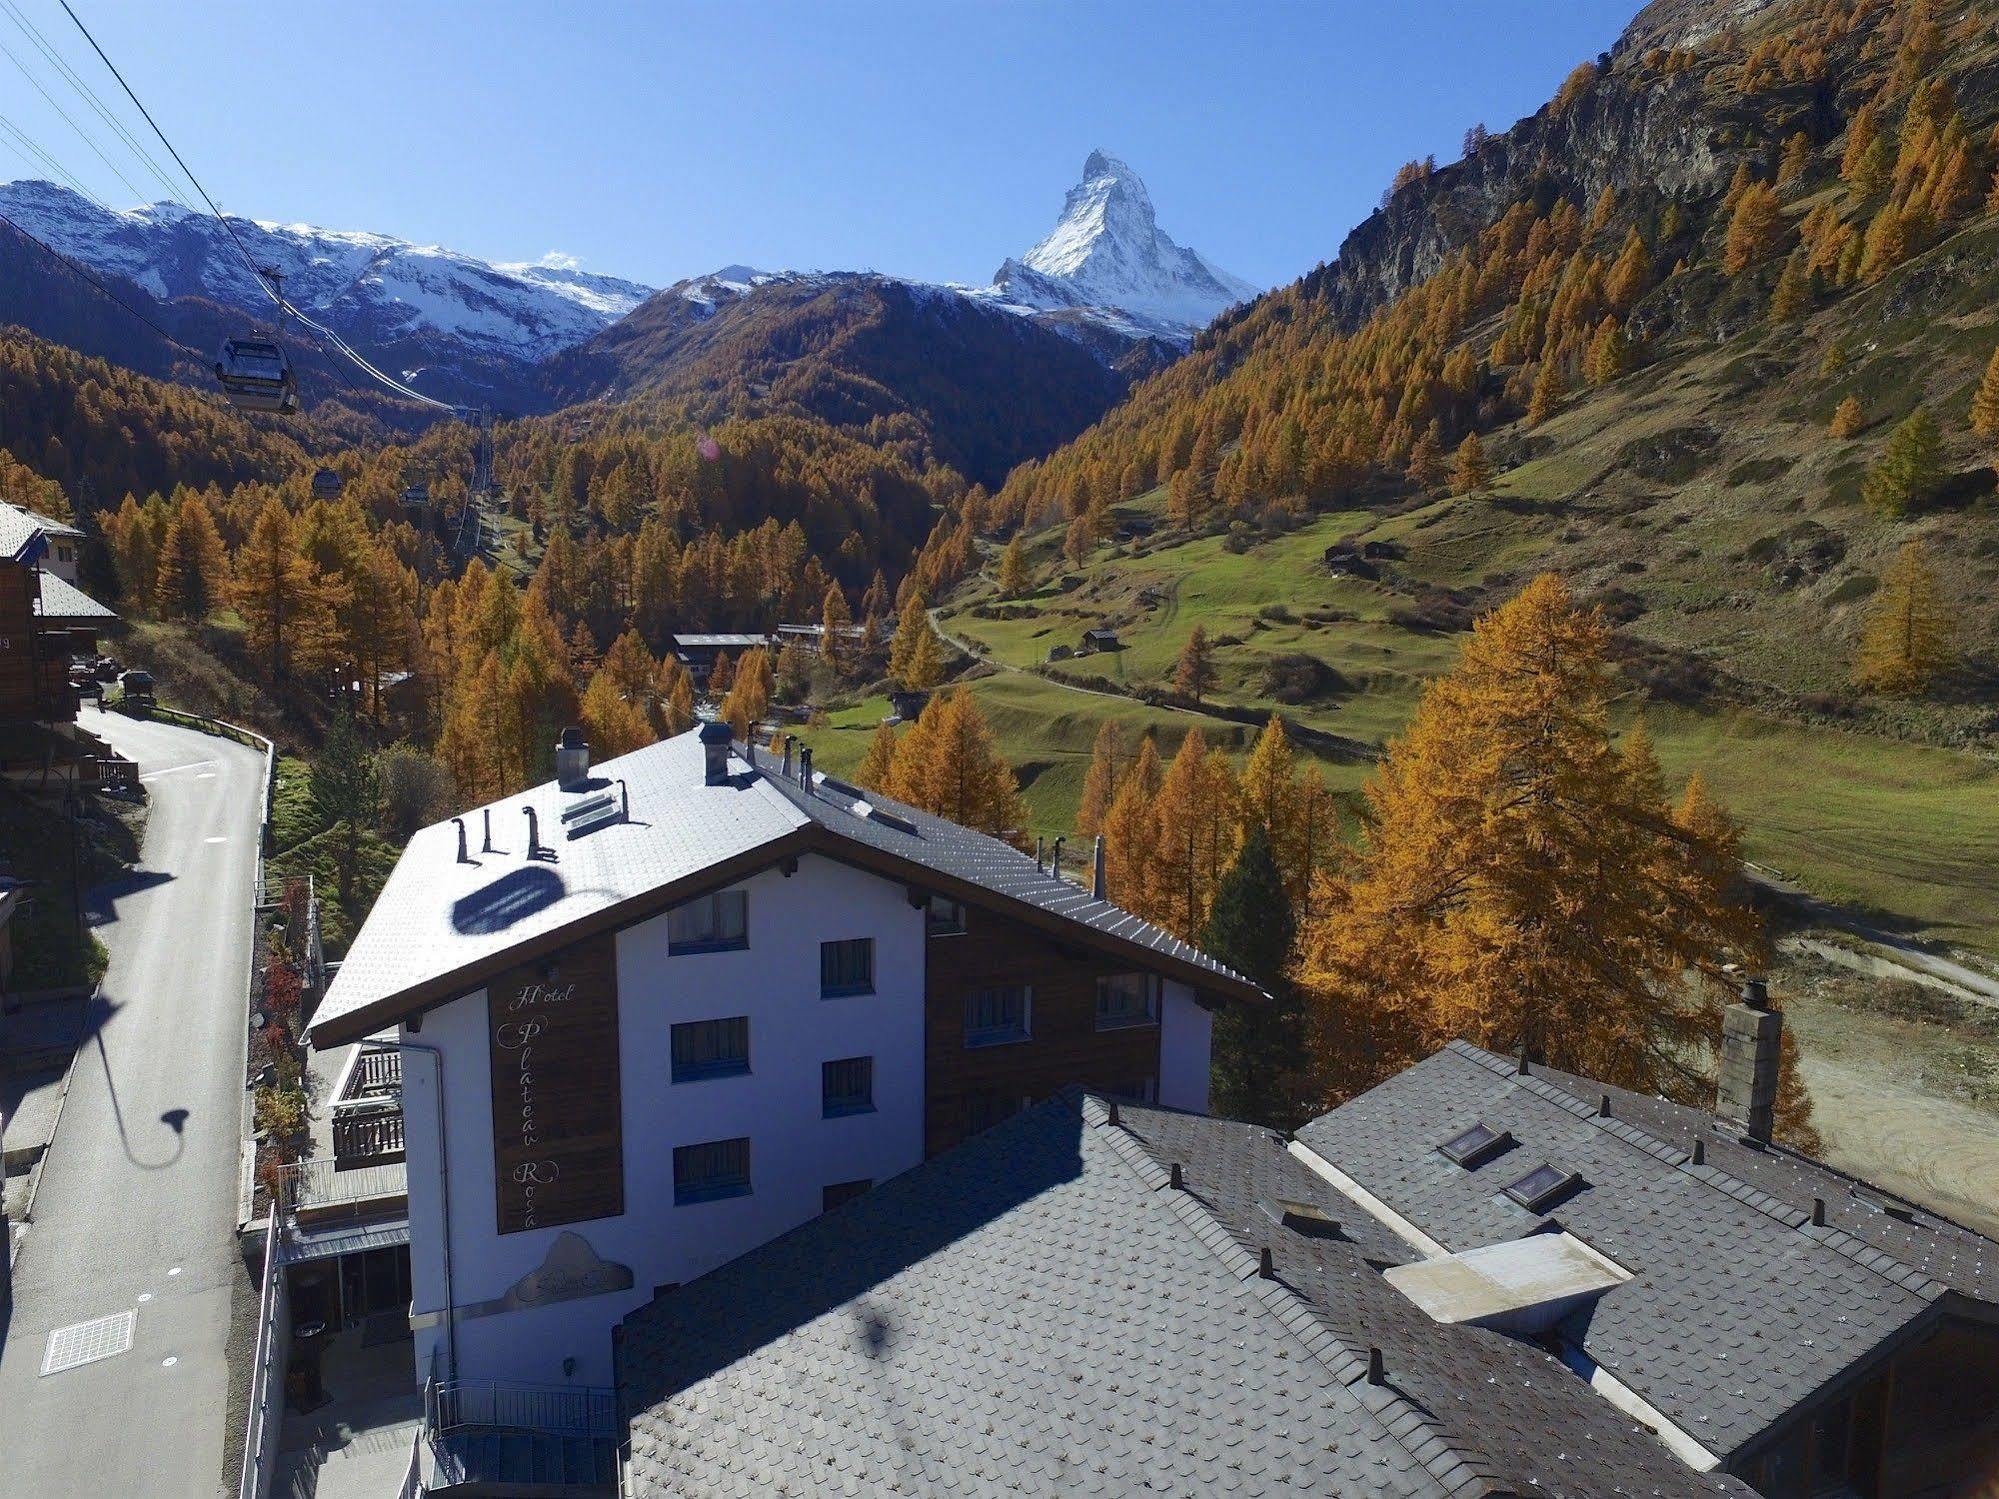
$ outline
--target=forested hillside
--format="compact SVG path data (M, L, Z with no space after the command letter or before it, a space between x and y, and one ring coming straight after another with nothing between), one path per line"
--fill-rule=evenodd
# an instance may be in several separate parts
M706 425L731 418L786 414L824 422L894 453L913 466L940 462L981 483L996 484L1021 460L1048 452L1099 416L1126 391L1130 379L1083 343L1039 323L941 289L869 275L840 274L774 279L741 295L688 296L683 288L668 288L582 346L550 360L543 373L556 405L588 400L620 403L613 420L656 427ZM1153 362L1163 362L1157 344L1142 340L1135 351ZM1105 350L1120 361L1134 349Z

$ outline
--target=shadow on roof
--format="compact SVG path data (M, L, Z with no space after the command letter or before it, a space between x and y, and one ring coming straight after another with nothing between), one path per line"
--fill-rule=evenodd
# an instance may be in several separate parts
M900 1328L892 1300L870 1299L868 1294L1033 1200L1082 1176L1082 1119L1072 1097L1058 1096L972 1138L957 1147L640 1308L627 1318L626 1396L635 1417L833 1310L843 1312L854 1347L872 1361L893 1358L903 1340L922 1336ZM947 1287L968 1271L961 1267L940 1274ZM905 1286L900 1294L920 1298L923 1291Z
M518 868L461 898L452 905L451 920L454 930L470 936L498 933L558 902L567 892L560 875L543 866Z

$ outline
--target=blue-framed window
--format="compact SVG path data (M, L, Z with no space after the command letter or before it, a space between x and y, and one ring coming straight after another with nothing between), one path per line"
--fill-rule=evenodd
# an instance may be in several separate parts
M744 1016L676 1023L671 1028L672 1080L675 1084L749 1073L750 1068L748 1019Z
M747 948L747 892L735 890L717 892L697 897L673 909L668 915L669 953L675 955L733 950Z
M873 1059L870 1055L829 1061L822 1064L822 1116L828 1118L874 1111L872 1093Z
M874 943L871 937L821 942L821 998L870 994L874 993Z
M1096 981L1095 1028L1100 1031L1127 1027L1153 1025L1158 1023L1161 983L1157 975L1139 972L1100 975Z
M745 1195L751 1193L749 1137L741 1137L678 1147L674 1151L674 1196L677 1206Z

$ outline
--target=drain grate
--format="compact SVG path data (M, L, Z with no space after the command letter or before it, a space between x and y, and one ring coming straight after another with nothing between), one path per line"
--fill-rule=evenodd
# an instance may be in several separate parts
M130 1350L133 1344L136 1313L134 1309L54 1330L50 1333L40 1372L46 1376L119 1355Z

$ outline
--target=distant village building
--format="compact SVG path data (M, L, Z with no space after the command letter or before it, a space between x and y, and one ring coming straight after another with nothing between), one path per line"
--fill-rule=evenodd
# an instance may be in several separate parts
M1095 627L1086 630L1082 633L1079 649L1079 655L1102 651L1116 651L1123 648L1116 630L1108 627Z
M775 640L771 634L758 632L738 632L734 633L680 633L669 636L669 643L674 655L685 667L704 678L713 667L718 656L725 653L734 658L749 650L774 646Z
M889 694L890 722L905 722L912 721L919 717L930 700L930 695L926 690L894 689Z
M1371 581L1378 580L1381 575L1381 568L1351 541L1342 541L1326 548L1323 554L1323 563L1329 574Z

